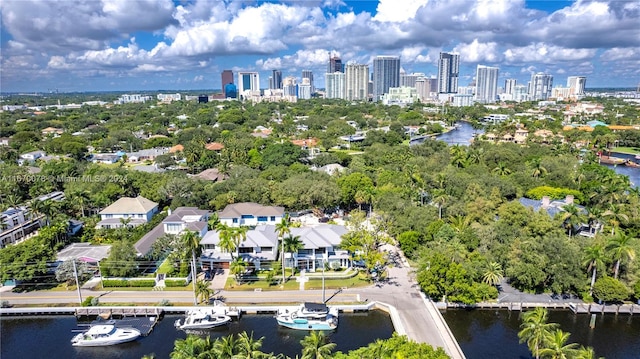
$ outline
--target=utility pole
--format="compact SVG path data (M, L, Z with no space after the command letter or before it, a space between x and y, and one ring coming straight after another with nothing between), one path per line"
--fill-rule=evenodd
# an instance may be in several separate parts
M322 270L323 274L322 279L322 297L323 303L326 303L325 298L325 263L323 259L322 266Z
M80 305L82 305L82 298L80 288L77 271L76 264L76 258L72 259L73 263L74 275L77 288L77 292Z

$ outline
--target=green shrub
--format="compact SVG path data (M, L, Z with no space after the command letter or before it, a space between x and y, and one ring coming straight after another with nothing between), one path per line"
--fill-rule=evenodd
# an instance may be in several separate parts
M186 286L186 280L182 279L165 279L165 281L164 282L166 287L182 287Z
M604 277L597 279L594 285L593 292L593 296L605 302L619 302L624 300L628 298L630 293L626 286L618 280L611 277Z
M156 283L155 280L149 279L144 279L142 280L132 280L128 281L129 285L129 287L154 287Z
M553 200L565 199L567 195L573 195L574 197L575 203L584 203L584 198L583 194L579 191L566 188L559 188L547 186L540 186L527 191L526 196L528 198L539 200L546 196Z
M103 280L103 287L107 288L108 287L129 287L128 280L124 279L109 279L107 280Z
M94 297L93 296L89 296L83 300L81 304L82 307L85 307L92 306L93 301Z

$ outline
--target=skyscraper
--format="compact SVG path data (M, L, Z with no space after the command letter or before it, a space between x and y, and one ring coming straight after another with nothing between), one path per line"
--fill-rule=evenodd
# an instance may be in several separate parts
M409 74L403 73L401 70L400 77L400 87L412 87L416 88L416 81L420 78L425 78L425 74L423 73L413 73Z
M373 101L379 101L382 95L389 92L389 87L399 87L400 83L400 58L395 56L377 56L373 61Z
M313 74L311 70L302 70L302 74L301 79L302 77L303 83L305 78L309 79L309 84L311 93L314 93L315 91Z
M345 99L345 74L341 72L336 72L334 73L327 73L325 76L325 98L330 99Z
M327 69L327 73L344 72L342 62L340 58L336 56L331 56L329 60Z
M584 95L585 88L586 84L586 77L582 76L569 76L567 79L567 85L570 89L570 95L575 96L580 96Z
M482 103L494 103L496 100L498 89L498 81L499 69L496 67L492 67L481 65L477 65L475 94L475 101Z
M458 87L459 65L459 55L451 53L441 52L440 55L438 65L438 93L457 93Z
M530 85L530 90L529 88L530 99L534 101L541 100L546 100L551 97L552 92L553 80L553 76L548 74L540 73L532 74Z
M255 72L238 72L238 93L242 93L245 91L260 91L259 77L259 73Z
M301 83L298 87L298 98L301 99L310 99L311 97L312 90L311 81L308 77L303 77Z
M286 96L297 96L297 85L296 78L292 76L289 76L284 79L283 84L283 95Z
M283 88L282 73L280 70L272 70L272 75L270 78L269 89L281 89Z
M504 93L507 94L514 95L515 91L515 87L517 84L517 80L512 78L511 79L507 79L505 80Z
M228 97L226 92L225 87L228 84L232 84L234 83L233 76L233 71L231 70L223 70L221 74L221 87L223 91L223 95L225 98Z
M345 73L346 91L345 95L347 100L368 100L369 65L350 63L345 66Z

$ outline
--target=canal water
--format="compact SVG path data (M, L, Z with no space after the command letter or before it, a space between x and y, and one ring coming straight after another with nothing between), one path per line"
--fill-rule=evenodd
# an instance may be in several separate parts
M520 312L503 310L448 310L443 315L452 332L457 339L467 359L481 359L490 358L495 359L532 358L526 344L519 344L518 334L521 321ZM571 333L569 341L594 348L597 357L604 357L608 359L640 359L640 316L606 314L597 316L595 329L589 329L590 315L586 314L576 315L569 311L553 310L549 314L549 322L559 323L562 330Z
M437 139L445 142L450 145L469 145L474 135L483 133L483 129L476 130L468 122L457 122L457 129L441 135L437 136ZM640 186L640 168L636 168L618 165L619 166L605 165L620 174L628 176L633 185L636 187ZM633 160L640 163L640 160L635 160L634 156L622 154L613 153L612 156Z
M173 315L164 317L156 326L150 335L133 342L108 347L80 348L71 346L70 340L79 328L76 318L71 316L27 317L4 317L0 319L0 359L30 359L43 358L84 359L125 358L138 359L147 354L154 353L156 358L168 358L173 348L175 340L187 337L185 333L174 328L174 321L182 316ZM255 338L264 337L262 351L267 352L282 353L291 357L301 354L302 347L299 342L308 333L304 331L297 331L279 327L272 315L244 315L241 319L223 327L206 332L201 335L208 335L213 339L242 331L253 332ZM375 310L367 313L341 313L338 329L329 334L331 341L337 344L336 350L346 352L369 344L377 339L386 339L391 337L394 328L387 313Z

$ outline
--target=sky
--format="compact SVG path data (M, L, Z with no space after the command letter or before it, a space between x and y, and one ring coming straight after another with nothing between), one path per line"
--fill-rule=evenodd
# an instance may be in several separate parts
M440 51L460 53L460 87L472 82L477 64L500 67L499 87L506 78L514 78L525 85L532 73L543 72L554 75L554 86L565 85L567 76L587 76L587 87L636 87L640 82L640 1L612 0L577 1L477 0L290 0L286 1L214 0L1 0L0 5L0 92L138 91L220 89L222 70L259 71L262 88L268 88L268 77L273 69L280 69L283 75L300 78L302 69L313 70L316 87L324 87L324 76L330 52L348 62L371 64L377 55L400 55L402 68L408 73L419 72L435 76Z

